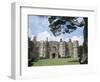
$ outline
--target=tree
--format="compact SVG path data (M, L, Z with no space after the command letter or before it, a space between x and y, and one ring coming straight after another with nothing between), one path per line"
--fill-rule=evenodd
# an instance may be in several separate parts
M32 46L33 44L29 37L28 38L28 66L32 66L32 61L31 56Z
M83 33L84 37L83 48L83 53L80 58L80 62L81 64L88 63L87 61L88 59L88 54L87 56L88 50L87 51L88 47L88 44L87 46L88 42L88 36L87 31L88 33L88 18L86 17L82 17L82 21L80 22L77 20L81 17L72 17L58 16L49 16L48 18L50 31L52 32L54 36L58 36L62 34L66 34L69 33L69 34L76 30L78 26L79 27L82 27L80 28L84 27Z

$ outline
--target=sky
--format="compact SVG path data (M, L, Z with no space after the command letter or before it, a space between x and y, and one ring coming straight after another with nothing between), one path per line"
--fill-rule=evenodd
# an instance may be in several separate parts
M48 36L48 40L51 41L60 41L61 37L63 39L61 40L68 42L69 39L73 40L71 41L78 40L79 41L79 45L82 45L83 41L83 31L84 27L80 28L81 27L77 27L77 29L71 33L70 34L66 33L67 34L62 34L59 36L55 37L50 30L48 26L49 26L48 16L40 16L30 15L28 19L28 24L29 22L28 26L29 24L28 31L28 35L31 39L32 40L35 35L37 37L37 41L45 41ZM82 17L78 18L78 21L81 22L82 21Z

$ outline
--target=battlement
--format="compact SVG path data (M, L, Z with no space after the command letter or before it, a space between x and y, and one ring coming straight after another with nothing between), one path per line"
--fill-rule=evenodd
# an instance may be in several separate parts
M35 51L33 49L32 55L36 55L36 54L39 56L37 57L44 58L55 58L70 57L74 58L78 57L78 49L79 45L78 41L74 41L72 42L70 38L68 42L67 41L63 41L61 38L59 41L48 41L48 37L45 41L38 41L36 40L36 36L35 36L32 41L34 45L33 47L35 47L32 49L36 48ZM33 52L39 52L37 53L39 54L35 53Z

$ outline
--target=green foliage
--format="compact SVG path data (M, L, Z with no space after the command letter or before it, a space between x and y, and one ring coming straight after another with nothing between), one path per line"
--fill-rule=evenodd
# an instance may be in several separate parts
M85 22L87 22L85 19L87 18L83 18L83 21L80 23L76 20L80 17L71 17L57 16L51 16L48 18L50 31L52 32L54 36L58 36L62 34L69 33L70 33L77 29L77 27L80 27L85 26Z

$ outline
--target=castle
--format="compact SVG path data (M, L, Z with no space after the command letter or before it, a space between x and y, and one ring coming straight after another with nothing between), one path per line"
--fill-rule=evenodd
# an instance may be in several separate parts
M72 42L70 38L68 42L64 41L61 39L58 41L48 41L48 37L45 41L37 41L36 36L35 36L31 42L28 44L30 44L29 47L29 55L30 53L29 58L33 59L37 58L41 58L42 60L42 58L47 59L52 59L56 58L54 59L61 58L67 58L68 57L76 59L78 58L78 49L79 45L78 41L74 41Z

